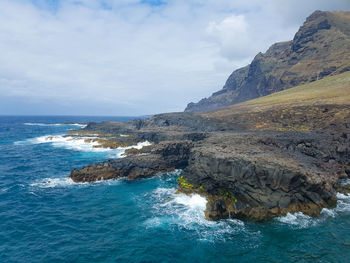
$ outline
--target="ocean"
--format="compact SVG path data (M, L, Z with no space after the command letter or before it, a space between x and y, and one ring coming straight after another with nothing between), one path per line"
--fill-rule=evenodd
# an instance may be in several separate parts
M290 214L265 223L254 223L231 219L214 222L205 220L203 211L206 205L206 199L198 195L188 196L176 193L176 180L182 171L154 176L153 178L130 181L122 179L91 183L74 183L67 177L71 170L91 163L119 157L123 150L95 149L91 143L61 136L72 129L78 129L84 127L75 123L110 120L128 121L133 117L124 117L34 116L11 117L1 116L0 121L0 262L197 262L350 262L350 197L338 193L338 206L332 210L324 209L320 217L312 218L300 213Z

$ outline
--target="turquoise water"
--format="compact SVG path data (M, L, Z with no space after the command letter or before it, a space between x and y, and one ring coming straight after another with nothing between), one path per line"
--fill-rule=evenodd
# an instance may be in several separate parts
M99 121L110 119L125 121L130 118L92 117L0 117L0 262L350 262L350 198L340 194L337 209L325 210L319 218L310 218L302 214L287 215L267 223L248 223L237 220L224 220L217 222L209 222L204 219L203 211L206 203L205 199L197 195L191 197L175 194L177 173L158 175L153 178L135 181L118 180L89 184L76 184L66 178L72 168L78 168L90 163L118 157L122 150L106 151L99 151L80 140L67 140L60 136L69 130L80 127L71 125L51 125L64 122L76 122Z

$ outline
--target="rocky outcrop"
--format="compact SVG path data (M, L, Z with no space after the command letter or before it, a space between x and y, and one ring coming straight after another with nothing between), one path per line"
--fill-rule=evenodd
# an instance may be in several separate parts
M289 133L253 134L246 133L242 134L224 134L205 140L200 146L193 148L189 160L189 164L185 170L179 183L179 190L186 193L195 192L206 195L208 200L206 212L206 217L211 220L232 217L260 221L290 212L300 211L312 216L318 215L323 207L331 207L335 205L336 197L336 192L339 186L339 178L347 177L346 167L349 163L349 156L350 143L348 139L328 136L323 134L309 136L301 133ZM338 152L340 146L342 153Z
M70 176L74 182L88 182L118 178L127 178L131 180L153 176L158 173L164 173L183 168L183 173L178 180L178 191L188 194L197 193L206 196L208 201L205 213L207 218L211 220L232 217L257 221L261 221L290 212L301 212L313 216L318 215L323 207L331 207L335 205L337 190L347 191L347 188L341 188L339 181L350 176L350 133L324 132L303 133L305 132L263 131L219 132L219 131L208 133L200 140L163 141L139 150L133 149L126 151L127 157L86 166L81 169L72 170Z
M185 110L187 112L205 112L222 108L223 107L266 95L302 84L314 81L330 75L335 75L350 70L350 54L348 51L350 48L350 12L327 12L315 11L312 15L308 17L297 33L292 41L277 43L271 46L266 53L259 53L253 60L250 65L235 71L231 74L222 90L214 93L208 98L203 99L197 103L190 103Z
M147 153L133 155L115 160L93 164L86 166L81 169L75 169L71 171L70 178L75 182L90 182L125 177L132 180L139 178L144 178L152 176L158 173L164 173L172 171L176 169L182 169L187 166L190 150L193 145L191 141L175 141L171 142L163 142L154 147Z

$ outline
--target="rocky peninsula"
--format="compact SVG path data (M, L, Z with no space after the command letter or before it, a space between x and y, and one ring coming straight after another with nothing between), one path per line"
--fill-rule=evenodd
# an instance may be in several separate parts
M129 149L125 151L126 157L90 165L72 171L70 177L76 182L89 182L98 180L125 177L131 180L148 177L182 168L183 172L178 180L178 191L189 194L198 193L207 197L206 218L213 220L228 217L232 217L260 221L291 212L301 211L306 214L314 216L319 214L323 207L333 207L336 203L336 191L345 191L341 185L342 180L347 179L350 175L350 104L339 104L346 94L349 103L350 99L350 73L343 73L332 80L322 80L307 87L297 87L294 94L303 89L312 92L314 84L319 89L325 81L332 82L333 95L340 89L345 88L347 93L340 97L328 97L332 104L314 98L310 100L289 105L283 101L283 94L277 93L269 96L279 96L280 104L271 106L263 101L259 101L235 105L227 114L228 109L205 114L183 113L172 113L156 115L148 119L122 122L89 123L85 129L70 132L76 135L83 134L98 134L101 139L119 145L131 145L147 140L153 144L139 149Z
M117 148L130 146L147 140L151 144L140 149L131 148L126 150L124 158L89 165L80 169L72 170L70 176L74 182L88 182L126 177L131 180L153 176L158 173L164 173L179 169L183 170L178 180L178 192L189 194L196 193L207 197L206 219L213 220L230 217L258 221L262 221L291 212L302 212L308 215L317 216L323 208L335 207L337 201L336 192L348 192L348 187L343 185L350 176L350 73L344 65L345 61L340 67L329 74L323 74L320 80L315 79L296 83L295 87L256 99L233 105L211 112L184 112L159 114L147 119L142 119L125 122L112 122L90 123L83 129L69 132L71 136L92 135L97 136L101 147ZM293 41L302 41L301 33L310 38L312 34L318 34L320 30L328 30L329 26L316 27L317 30L307 30L307 26L314 28L314 20L323 25L324 15L316 12L309 18ZM292 52L300 52L303 47L295 46ZM329 20L328 14L326 18L331 26L335 19ZM347 12L341 16L348 16Z

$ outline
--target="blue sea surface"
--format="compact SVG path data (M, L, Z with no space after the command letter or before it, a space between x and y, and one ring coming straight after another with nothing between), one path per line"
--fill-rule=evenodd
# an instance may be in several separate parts
M91 121L116 120L125 121L132 118L110 117L4 117L0 118L0 262L197 262L350 262L350 197L340 194L337 208L330 210L324 210L319 218L311 218L300 213L289 214L266 223L252 223L231 219L216 222L206 221L203 214L207 200L197 195L189 196L176 193L176 180L181 171L135 181L115 180L94 183L76 184L67 178L71 170L95 162L116 158L122 150L99 150L81 140L76 140L62 137L68 130L81 128L77 125L54 125L61 123L85 123Z

